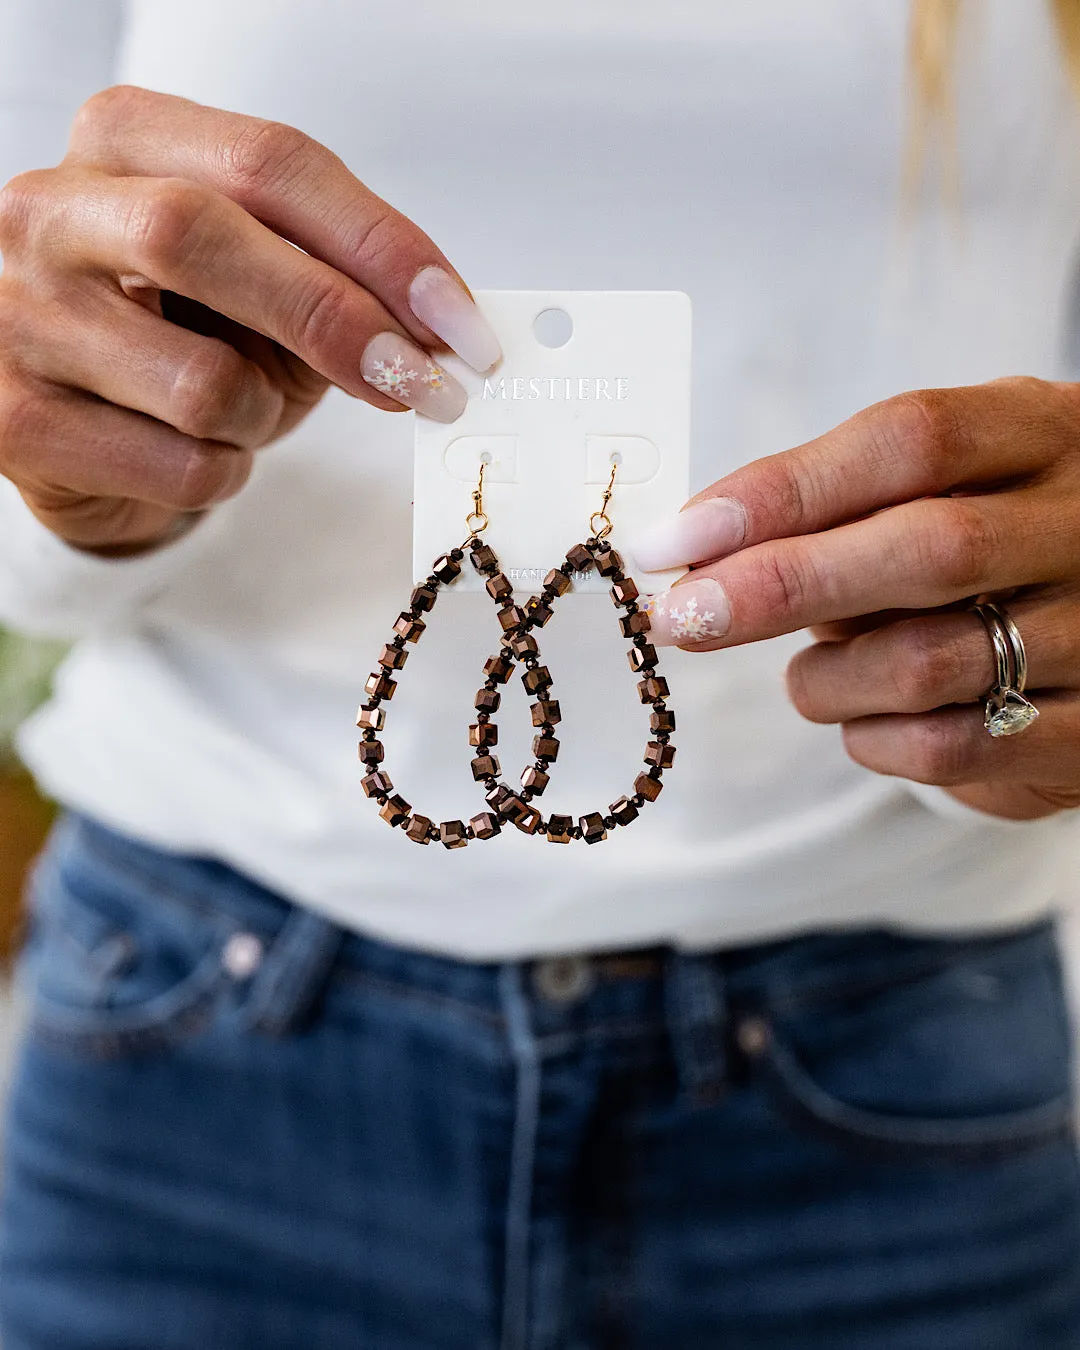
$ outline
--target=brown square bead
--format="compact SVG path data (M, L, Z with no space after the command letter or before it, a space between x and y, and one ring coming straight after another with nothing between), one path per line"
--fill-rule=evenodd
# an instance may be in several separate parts
M626 796L622 796L609 807L610 813L619 825L628 825L636 819L639 813L637 808Z
M453 582L461 573L461 563L448 553L437 558L432 567L432 573L443 583Z
M439 829L440 842L448 849L454 849L467 846L468 838L465 823L460 820L441 822Z
M485 794L485 799L495 812L504 815L507 803L512 800L517 801L519 800L510 788L504 784L498 784Z
M552 678L549 669L545 666L540 666L526 671L522 678L525 689L531 694L538 694L546 690L551 686Z
M368 798L384 796L388 796L393 790L392 781L386 773L380 770L370 773L362 779L362 787L365 794Z
M474 705L478 711L494 712L499 709L501 702L501 694L499 690L481 688L477 693Z
M528 766L521 775L521 785L523 789L529 789L534 796L541 795L549 784L550 779L548 774L536 766Z
M644 757L646 763L658 769L668 769L673 764L676 752L676 747L655 741L650 741L647 745Z
M375 765L381 762L384 757L384 746L379 740L360 740L358 749L359 758L364 764Z
M626 577L615 582L611 589L611 595L616 604L623 605L638 599L640 592L632 578Z
M639 794L648 801L655 801L662 790L663 784L659 778L653 776L649 773L641 773L636 778L634 784L635 793Z
M500 765L497 757L490 755L482 755L474 758L471 762L471 767L474 780L479 782L491 777L497 777L500 773Z
M394 625L394 631L401 637L410 642L415 643L425 630L426 626L425 622L406 613L402 613Z
M552 761L557 759L560 744L559 740L554 737L539 735L533 738L532 747L532 753L537 758Z
M509 598L512 594L513 588L508 578L500 572L486 581L486 589L491 598L497 601L502 601Z
M593 556L584 544L577 544L566 553L566 560L572 571L587 572L593 565Z
M526 621L526 613L520 606L510 605L499 610L498 615L503 632L510 633L521 626Z
M650 730L654 733L673 733L676 728L674 713L668 709L654 710L649 719Z
M513 821L516 828L526 834L533 835L537 833L542 823L542 817L540 812L534 808L527 806Z
M592 553L598 572L603 576L612 576L621 571L623 563L620 555L611 547L602 542L593 547Z
M429 818L418 814L412 816L404 832L410 839L419 844L426 845L430 843L430 834L432 823Z
M389 798L380 811L380 817L394 828L403 824L408 820L411 810L410 804L398 794Z
M498 744L498 727L491 723L478 723L470 726L469 731L469 745L476 747L483 747Z
M571 842L574 822L572 817L564 815L551 815L548 821L546 834L549 841L554 843L565 844Z
M510 647L515 657L521 660L531 655L537 655L539 650L537 642L530 634L525 633L515 636L510 643Z
M404 667L409 655L404 649L388 644L382 647L378 658L379 664L394 670L399 670Z
M531 705L531 720L534 727L542 726L546 724L555 725L561 721L561 708L558 700L541 699Z
M364 684L365 692L372 698L384 699L388 700L392 699L397 683L382 671L372 673Z
M625 637L630 638L648 632L651 626L648 614L641 610L622 616L619 621L621 630Z
M411 593L410 602L410 608L426 612L430 611L436 602L437 594L436 590L432 587L423 584L415 587Z
M361 707L358 711L356 725L361 729L378 731L383 728L385 721L385 710L378 708L367 708Z
M607 839L607 832L603 815L597 811L580 817L579 821L582 837L587 844L594 844Z
M571 578L566 572L559 568L553 568L546 576L544 580L544 588L557 596L562 596L569 590L572 584Z
M515 824L524 816L529 809L523 800L511 791L507 789L507 794L499 804L492 802L490 796L488 800L499 812L502 817Z
M497 816L490 812L481 812L471 818L469 823L475 838L479 840L486 840L501 834L501 824Z
M633 671L638 672L647 667L654 667L658 659L656 648L650 644L644 644L639 647L635 646L629 650L628 655L629 663Z
M550 606L544 602L542 598L534 595L526 602L525 609L527 615L532 625L543 628L552 617L553 612Z
M480 544L472 549L470 557L474 568L481 573L498 568L498 558L495 552L489 545Z
M667 679L662 676L654 676L639 681L637 686L640 699L643 704L653 703L668 696L670 691Z
M498 655L488 659L483 668L486 677L500 683L505 683L509 678L513 670L513 662L504 656Z

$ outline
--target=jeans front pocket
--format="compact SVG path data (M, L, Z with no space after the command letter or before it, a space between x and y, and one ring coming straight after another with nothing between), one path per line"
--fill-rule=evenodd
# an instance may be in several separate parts
M43 1041L89 1054L112 1055L161 1050L205 1024L226 981L220 954L231 929L227 918L200 904L180 888L170 889L162 877L151 877L91 851L68 821L58 828L36 870L30 893L30 938L22 959L22 975L29 988L31 1034Z
M769 1017L768 1034L759 1036L753 1050L777 1103L790 1120L853 1150L885 1157L931 1155L973 1160L1035 1146L1067 1135L1073 1128L1070 1026L1062 973L1051 926L992 940L913 942L897 939L897 958L891 969L879 969L874 979L841 983L804 1000L782 1001Z

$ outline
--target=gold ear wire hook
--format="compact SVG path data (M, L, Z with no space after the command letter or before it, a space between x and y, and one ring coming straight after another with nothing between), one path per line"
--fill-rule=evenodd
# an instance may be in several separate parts
M483 492L484 476L488 461L481 459L477 486L472 490L473 509L466 518L466 526L471 534L479 535L488 527L489 519L483 508Z
M603 495L601 509L590 516L590 529L597 540L603 540L613 531L613 525L607 514L607 508L611 500L618 465L617 461L613 460L609 480ZM594 524L598 520L602 523L599 528Z

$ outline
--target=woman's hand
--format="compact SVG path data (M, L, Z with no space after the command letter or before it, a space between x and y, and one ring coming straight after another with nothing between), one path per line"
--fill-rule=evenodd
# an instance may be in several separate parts
M848 754L877 772L946 787L960 801L1004 818L1033 818L1080 805L1080 385L1011 378L982 386L911 393L869 408L816 441L743 467L698 495L675 520L659 527L634 552L641 567L656 569L682 562L698 564L684 580L652 602L654 640L706 652L810 627L818 642L797 654L788 668L789 694L800 713L814 722L841 723ZM983 699L997 679L993 649L985 626L966 606L982 592L1003 599L1024 640L1029 664L1028 695L1042 715L1022 735L993 739L983 727Z
M137 552L169 537L183 518L239 491L251 470L253 452L296 425L332 383L384 410L410 406L441 420L454 420L464 407L465 391L426 354L447 344L480 370L499 359L499 345L448 262L427 236L358 181L335 155L294 129L134 88L118 87L95 96L80 110L63 164L16 178L0 194L0 471L15 483L35 516L71 544L104 553Z

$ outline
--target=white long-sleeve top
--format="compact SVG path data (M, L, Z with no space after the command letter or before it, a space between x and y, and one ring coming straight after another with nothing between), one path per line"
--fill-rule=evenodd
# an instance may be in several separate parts
M0 177L59 159L72 112L95 87L125 80L296 125L339 152L359 177L427 229L473 287L686 290L695 308L694 489L759 456L805 441L866 404L910 387L976 382L1012 373L1060 376L1074 251L1080 233L1080 134L1046 12L1033 0L984 0L967 15L957 76L961 208L954 216L932 190L905 225L899 186L906 116L905 0L675 0L415 1L405 9L350 0L93 0L0 0ZM701 949L842 923L943 931L1014 924L1070 899L1080 834L1077 816L1011 825L962 809L939 792L872 774L846 759L837 729L804 723L786 701L781 674L801 636L708 655L665 653L680 747L661 800L600 847L553 847L513 831L457 852L417 847L385 825L360 791L353 722L361 686L410 586L411 418L384 415L333 391L296 433L260 454L251 484L178 544L140 560L101 561L66 548L36 524L9 483L0 482L0 620L79 638L50 704L25 727L21 749L44 785L63 802L164 847L213 855L354 928L409 945L478 959L667 941ZM491 648L493 611L481 596L444 600L402 678L384 739L395 785L426 815L447 820L482 810L465 740L479 668ZM563 748L544 805L571 813L605 807L639 770L644 722L616 629L582 597L544 631L545 656L559 675ZM528 761L525 703L511 698L500 717L504 765Z

